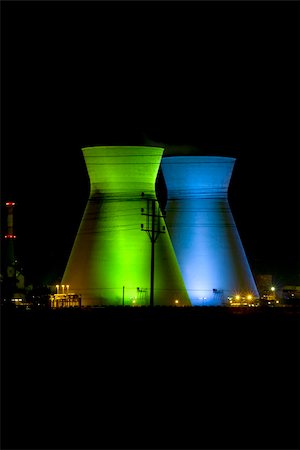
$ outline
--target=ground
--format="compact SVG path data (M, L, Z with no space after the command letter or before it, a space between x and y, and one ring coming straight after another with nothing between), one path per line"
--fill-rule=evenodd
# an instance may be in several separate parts
M2 312L2 448L60 448L115 448L136 448L285 449L299 449L299 313L287 308L255 309L203 308L145 308L100 308L96 310L50 311L26 311Z

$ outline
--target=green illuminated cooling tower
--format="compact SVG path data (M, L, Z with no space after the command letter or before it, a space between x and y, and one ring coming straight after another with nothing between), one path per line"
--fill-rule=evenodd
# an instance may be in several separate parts
M70 291L82 294L82 305L149 305L151 280L151 242L146 229L152 226L151 217L146 214L151 212L152 199L156 200L155 183L164 148L152 147L110 147L88 147L82 149L90 181L90 195L63 278L62 284L70 285ZM155 244L154 261L154 305L190 305L188 297L168 232L160 232ZM165 224L163 217L155 220L155 227L162 231ZM161 215L156 201L156 215Z

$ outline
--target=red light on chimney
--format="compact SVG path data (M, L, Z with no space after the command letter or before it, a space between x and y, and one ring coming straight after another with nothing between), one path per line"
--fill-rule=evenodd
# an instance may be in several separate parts
M15 206L15 203L13 202L6 202L6 206Z
M5 235L5 238L8 239L14 239L17 237L14 235L8 234L10 235Z

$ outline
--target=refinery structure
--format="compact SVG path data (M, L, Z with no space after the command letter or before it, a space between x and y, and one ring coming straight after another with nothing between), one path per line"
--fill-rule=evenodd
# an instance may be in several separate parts
M63 285L71 285L73 291L81 293L82 305L144 306L148 305L187 306L212 306L225 305L237 294L248 300L258 298L259 294L228 203L227 192L235 160L227 157L183 156L163 156L164 149L160 147L114 146L99 146L82 149L90 181L90 194L62 281ZM166 216L162 213L154 188L160 166L166 183L168 198Z
M7 218L6 231L2 239L1 306L9 305L23 309L49 308L54 309L117 306L125 307L144 306L192 307L217 306L245 307L254 306L299 306L300 286L292 284L280 285L272 282L272 274L252 274L228 201L228 190L236 159L231 157L186 155L184 150L177 156L171 154L164 156L164 146L99 146L82 148L82 152L90 184L90 192L84 212L62 276L53 280L55 284L25 284L24 271L15 251L14 211L16 203L10 200L5 203Z

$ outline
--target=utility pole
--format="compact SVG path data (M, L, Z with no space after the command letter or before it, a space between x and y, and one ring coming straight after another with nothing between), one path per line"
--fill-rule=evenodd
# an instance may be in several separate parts
M146 231L150 239L151 243L151 253L150 276L150 307L154 307L154 260L155 254L154 249L155 249L154 245L158 238L159 234L165 233L165 226L160 227L160 219L164 217L159 211L159 207L156 214L156 204L157 200L153 199L146 198L147 204L147 211L146 213L143 207L141 210L141 214L147 217L147 224L145 229L144 224L141 224L141 231ZM142 197L144 197L144 193L142 191Z

